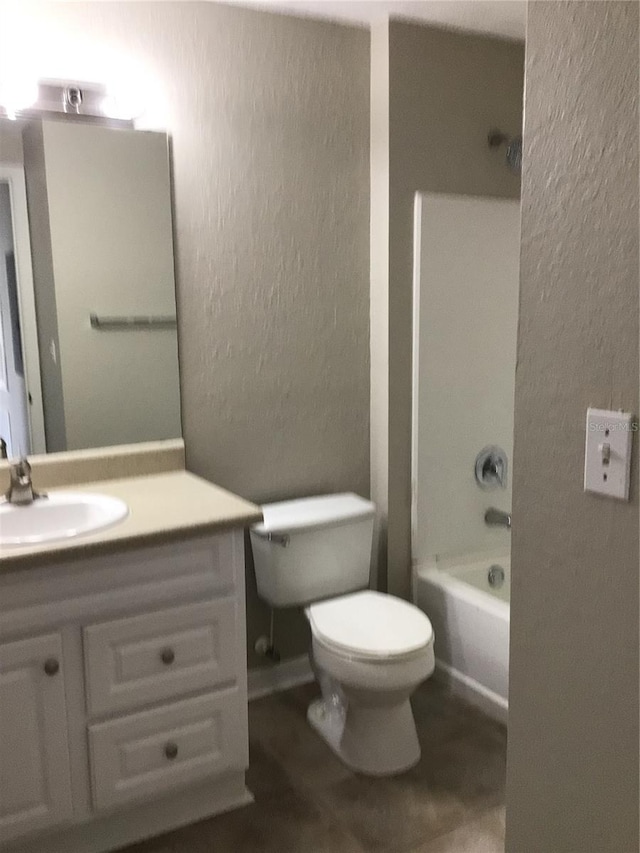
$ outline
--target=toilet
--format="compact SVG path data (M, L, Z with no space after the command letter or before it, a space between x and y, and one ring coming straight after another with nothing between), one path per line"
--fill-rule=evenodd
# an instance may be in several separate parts
M258 595L272 607L304 606L312 634L311 662L323 695L309 706L306 718L345 764L355 771L379 777L401 773L417 763L421 755L409 696L434 670L433 631L427 616L415 606L399 598L368 589L372 548L375 505L359 496L348 493L272 503L262 507L264 520L250 529Z

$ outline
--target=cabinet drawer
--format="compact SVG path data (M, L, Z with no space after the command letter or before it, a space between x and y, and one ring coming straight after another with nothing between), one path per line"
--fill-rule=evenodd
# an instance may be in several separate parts
M210 775L216 775L231 769L243 770L246 764L246 711L240 707L240 697L236 688L226 690L110 721L91 725L89 731L94 806L99 810L123 805L135 800L152 796Z
M235 602L233 598L221 598L84 627L84 646L88 710L93 716L119 710L129 710L142 705L177 697L184 693L207 689L233 679L237 668L235 649L236 641Z

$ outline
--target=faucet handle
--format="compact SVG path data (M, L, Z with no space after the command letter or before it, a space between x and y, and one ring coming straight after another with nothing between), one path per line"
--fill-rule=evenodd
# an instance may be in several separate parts
M484 447L477 456L475 462L475 479L479 486L484 489L500 488L506 488L507 482L507 471L508 465L507 456L503 449L495 445Z
M15 477L21 481L29 480L31 475L31 466L26 456L21 456L12 466L12 473L15 473Z
M36 492L33 488L31 473L31 465L25 456L21 456L16 462L11 464L10 471L10 487L5 497L8 502L20 506L31 504L35 499L46 498L48 495Z

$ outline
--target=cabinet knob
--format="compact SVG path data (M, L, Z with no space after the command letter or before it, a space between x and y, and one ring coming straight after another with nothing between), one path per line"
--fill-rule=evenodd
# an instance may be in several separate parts
M59 672L60 666L59 661L53 657L46 660L44 664L44 671L47 676L55 676Z
M178 753L178 745L174 742L169 742L165 745L164 752L166 759L173 760L177 757Z
M175 651L171 648L164 648L161 653L161 659L164 665L170 665L174 663L175 657Z

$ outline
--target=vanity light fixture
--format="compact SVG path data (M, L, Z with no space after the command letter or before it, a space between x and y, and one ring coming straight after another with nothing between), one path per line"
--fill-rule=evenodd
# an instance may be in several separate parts
M42 116L49 114L64 114L92 119L106 119L130 125L135 116L131 115L124 115L116 100L103 84L76 81L50 80L39 80L35 86L30 87L27 96L27 87L23 87L23 93L14 92L0 95L0 113L11 119L22 117Z

